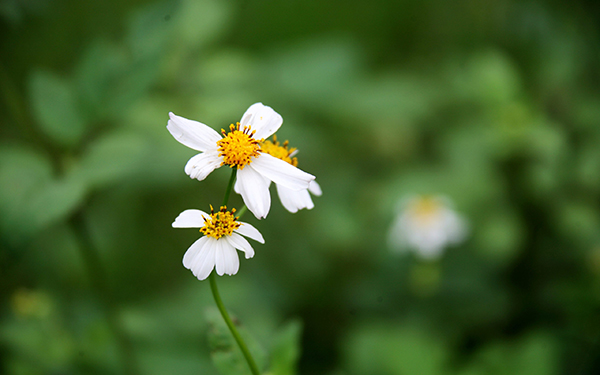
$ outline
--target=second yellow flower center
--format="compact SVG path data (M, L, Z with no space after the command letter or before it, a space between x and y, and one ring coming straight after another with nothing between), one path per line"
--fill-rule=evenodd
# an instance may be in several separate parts
M277 158L287 162L293 166L297 166L298 162L297 158L293 156L296 152L296 148L289 148L289 143L287 140L281 145L277 140L276 134L273 137L273 141L263 141L260 145L260 151L271 155Z
M229 165L232 169L235 165L238 169L242 169L248 164L252 162L251 158L259 155L259 144L262 140L257 140L252 137L254 135L254 131L251 132L249 127L245 127L240 131L240 124L238 123L235 125L231 124L229 133L222 129L223 138L217 142L219 155L223 157L222 165Z
M204 218L205 224L200 230L204 235L218 239L222 237L231 235L234 230L240 227L241 223L236 221L238 218L234 216L235 208L228 212L226 206L222 206L216 213L211 205L211 212L210 219Z

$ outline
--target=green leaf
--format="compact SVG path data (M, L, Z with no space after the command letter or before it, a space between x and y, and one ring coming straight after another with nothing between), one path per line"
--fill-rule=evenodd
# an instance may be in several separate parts
M216 308L207 309L206 316L210 326L208 334L209 345L211 349L211 357L215 366L222 375L251 375L250 369L237 343L229 330L222 317ZM264 353L257 342L239 323L236 318L232 316L233 321L246 344L256 363L259 369L263 367L264 361Z
M361 325L350 334L346 343L346 364L350 374L364 375L395 374L444 375L444 366L447 350L439 338L423 329L408 323L402 326L389 323L381 324L366 323Z
M302 323L297 320L293 320L280 330L274 338L271 354L271 369L270 374L275 375L292 375L296 374L297 364L300 354L300 344L302 329Z
M553 375L557 373L556 348L556 341L551 337L542 333L534 333L526 336L517 341L512 341L498 342L490 344L479 352L471 364L463 371L458 372L461 375L489 374L506 375Z
M52 176L52 167L47 159L33 151L21 146L0 147L0 209L3 213L0 217L0 231L4 237L14 244L20 243L48 225L61 220L75 210L85 197L86 189L82 181L69 178L57 179Z
M50 72L44 71L34 71L29 78L29 93L34 116L42 131L54 141L65 146L74 146L80 141L85 131L85 123L77 105L75 93L69 82Z
M145 93L157 76L160 68L160 55L156 54L147 55L144 51L130 51L126 48L120 47L103 40L97 40L87 49L75 69L76 85L86 109L95 120L120 118L123 112Z
M91 186L98 187L113 183L119 180L127 179L138 170L145 158L148 150L148 146L144 139L133 133L120 131L111 133L100 138L94 143L86 151L82 157L78 170L74 173L78 179L81 179Z

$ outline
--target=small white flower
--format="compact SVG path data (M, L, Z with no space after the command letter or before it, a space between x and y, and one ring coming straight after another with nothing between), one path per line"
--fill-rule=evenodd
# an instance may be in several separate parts
M293 191L305 190L315 177L271 155L261 152L260 143L278 130L283 121L282 117L271 108L260 103L255 103L246 111L237 125L231 125L229 133L223 130L221 135L208 126L196 121L189 120L171 113L167 128L177 141L188 147L202 152L189 160L185 167L185 172L192 178L202 181L214 170L223 165L228 165L232 168L237 168L236 192L240 194L249 210L259 219L266 218L270 208L270 202L269 185L271 181Z
M243 251L246 259L253 258L254 250L246 239L242 235L264 244L264 239L258 230L251 225L247 223L237 221L237 217L234 216L235 210L227 211L226 207L221 207L220 211L214 212L211 205L211 214L195 209L189 209L182 212L171 225L175 228L198 228L205 235L192 244L186 252L183 259L183 265L188 269L200 280L206 279L215 268L218 275L235 275L239 269L239 260L236 249Z
M420 258L431 260L439 258L447 246L457 244L463 241L467 234L467 227L464 219L452 209L450 202L446 199L439 197L412 197L402 201L400 205L400 211L389 232L389 240L390 246L398 250L413 249Z
M276 189L279 197L282 204L289 212L294 213L301 209L312 209L314 206L309 192L317 196L322 196L322 191L317 181L311 181L306 189L298 190L293 190L276 182ZM268 154L284 161L296 167L298 163L296 156L297 152L297 148L289 148L288 141L281 144L277 141L276 135L273 135L273 141L266 140L261 143L261 152ZM237 184L236 191L237 193Z

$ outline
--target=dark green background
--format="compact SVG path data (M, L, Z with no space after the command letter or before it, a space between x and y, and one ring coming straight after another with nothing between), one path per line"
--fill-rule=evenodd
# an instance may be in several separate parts
M600 6L594 1L429 0L425 1L132 1L0 0L0 374L124 374L117 342L103 306L110 305L129 339L141 374L218 374L209 354L215 343L206 338L213 304L208 283L198 281L180 264L185 250L199 235L196 230L172 229L171 222L182 210L220 204L230 171L222 167L201 183L186 176L182 167L195 152L177 143L165 129L169 111L219 129L239 120L247 107L258 100L276 109L285 120L277 136L299 149L299 168L316 175L324 193L313 210L290 214L282 208L273 190L272 209L266 221L243 216L264 234L266 245L254 244L256 257L242 261L238 275L217 279L226 304L262 348L274 375L295 373L275 364L278 338L302 325L298 373L338 375L503 375L600 374ZM446 195L470 224L468 241L448 249L441 261L429 263L390 251L386 239L399 200L410 194ZM99 257L86 266L85 253ZM231 204L241 206L240 196L232 196Z

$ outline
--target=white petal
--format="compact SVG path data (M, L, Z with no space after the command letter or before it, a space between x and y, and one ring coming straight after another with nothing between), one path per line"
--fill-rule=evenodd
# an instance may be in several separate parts
M314 180L309 183L309 185L308 190L313 194L317 196L321 196L322 195L322 191L320 185L315 181L317 180Z
M262 152L258 157L254 158L250 166L263 176L276 183L292 190L300 190L307 189L311 181L315 179L315 177L299 169L284 161Z
M236 274L239 270L239 266L240 264L238 255L235 247L230 244L226 239L222 238L222 247L224 255L225 265L224 273L228 275L232 275Z
M215 268L218 275L221 276L224 274L225 262L223 248L223 242L225 241L220 241L219 239L215 239L214 241L215 245Z
M266 106L261 103L255 103L248 108L242 117L240 124L242 129L245 126L250 126L252 131L257 131L252 138L259 139L266 139L277 131L282 124L283 120L281 116L270 107Z
M185 173L194 179L201 181L207 177L212 171L221 166L223 159L219 155L218 150L213 150L193 156L188 162L185 167Z
M177 141L190 148L200 151L205 151L217 148L216 142L223 137L213 129L204 124L178 116L170 112L169 115L170 119L168 122L167 128L169 131Z
M211 216L201 210L193 209L188 209L179 214L178 216L172 224L172 228L200 228L204 226L204 217L209 218Z
M233 233L229 236L225 237L227 240L233 247L242 251L245 253L245 259L249 259L253 257L255 253L254 250L250 244L245 238L240 235L236 233Z
M219 276L221 276L224 274L232 275L238 272L239 266L239 259L237 253L235 249L227 240L221 239L216 239L216 256L215 260L216 266L216 271Z
M215 267L215 259L216 249L215 242L211 238L203 237L208 239L204 241L204 242L202 247L197 254L192 260L189 268L192 272L199 280L203 280L207 278Z
M265 218L269 212L270 206L270 201L269 186L265 179L256 171L252 167L252 165L248 165L244 168L237 171L237 181L236 185L242 197L244 202L250 211L259 219Z
M282 204L289 212L294 213L301 209L307 208L308 209L312 209L314 206L309 193L307 189L303 190L294 191L280 185L276 184L277 192L279 197Z
M236 232L240 234L250 238L260 243L264 244L265 242L264 238L258 230L250 224L245 222L241 222L241 226L237 229L233 231Z
M183 265L188 269L190 269L192 265L192 262L194 259L199 253L202 248L205 244L207 240L207 236L203 236L191 245L188 249L184 255L183 260Z

